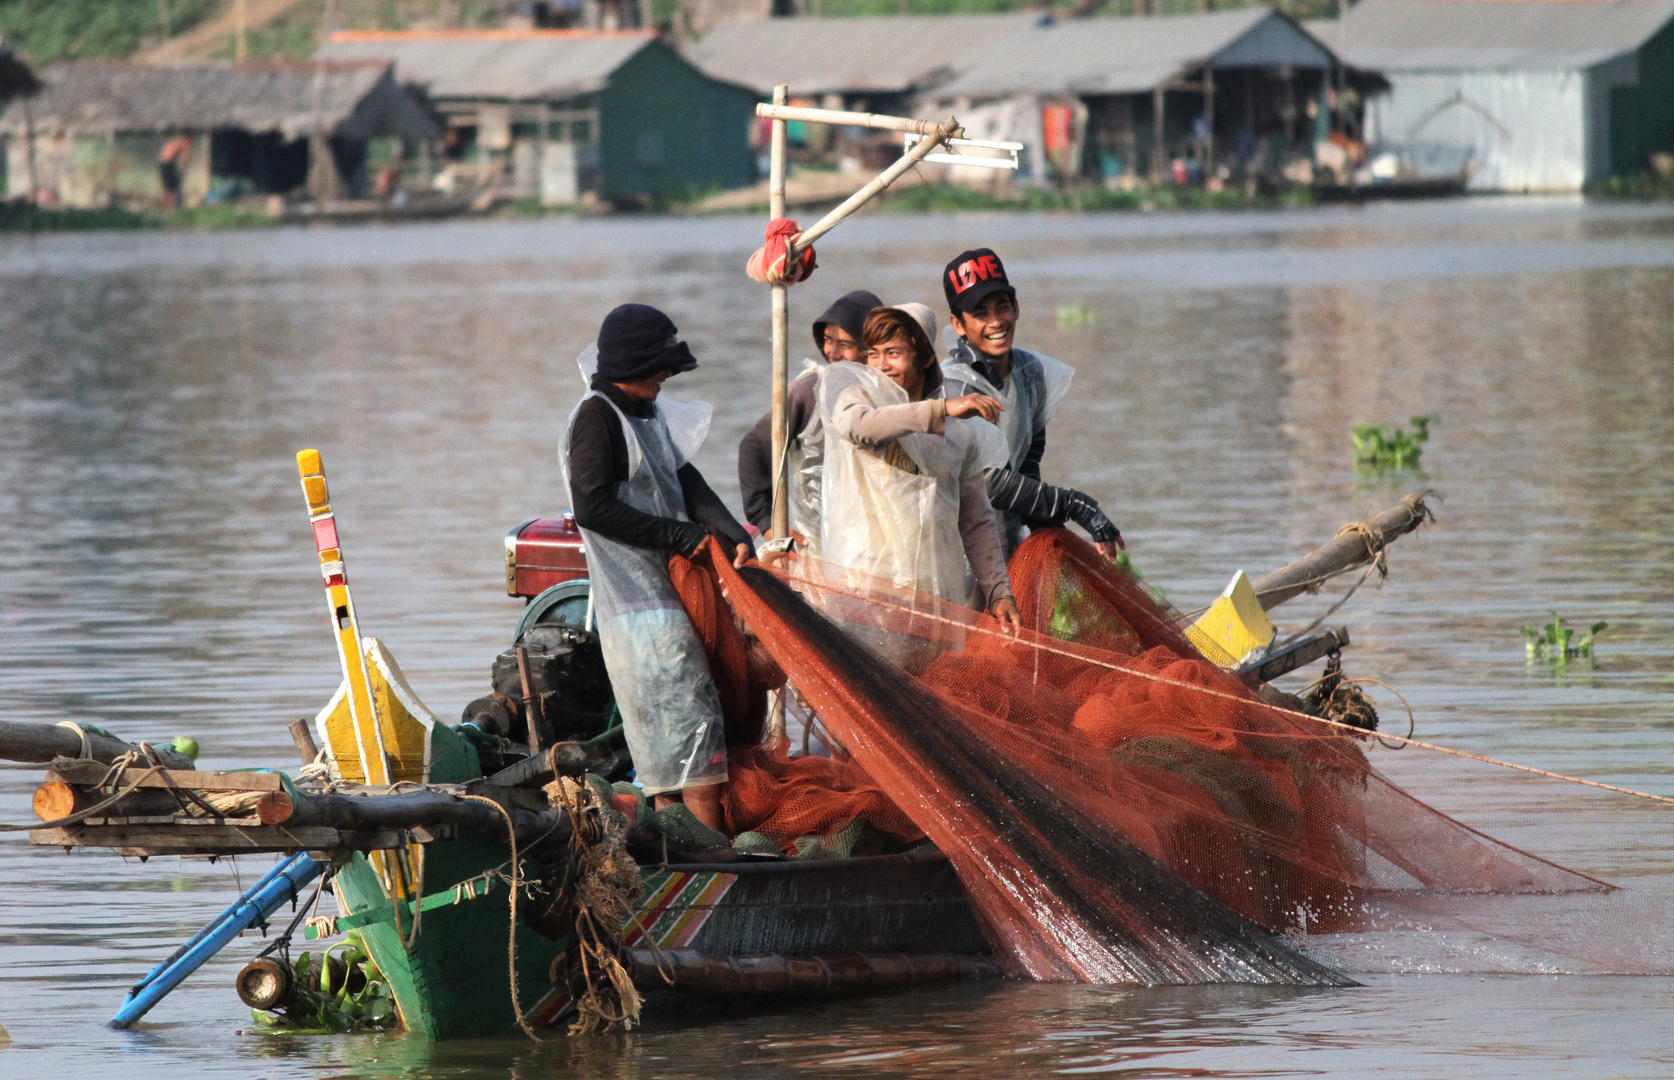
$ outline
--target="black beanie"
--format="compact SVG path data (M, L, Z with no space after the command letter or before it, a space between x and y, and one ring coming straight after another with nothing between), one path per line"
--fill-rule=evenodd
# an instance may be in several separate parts
M870 291L857 290L840 297L814 322L812 328L816 349L823 349L823 339L826 325L834 324L848 334L858 344L862 342L863 328L866 317L874 309L883 305L880 299Z
M678 373L695 369L697 362L686 343L679 340L677 327L662 311L648 305L629 303L616 307L605 317L598 335L598 375L611 382L635 382L665 371Z

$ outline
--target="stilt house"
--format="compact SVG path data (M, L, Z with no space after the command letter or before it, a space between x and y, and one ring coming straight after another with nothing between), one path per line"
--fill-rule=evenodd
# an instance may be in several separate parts
M41 74L42 90L10 104L0 116L0 137L5 138L8 194L69 206L157 203L163 195L157 160L164 142L177 135L188 135L195 143L181 184L187 202L243 195L307 195L323 200L363 194L368 141L385 135L418 144L439 137L439 126L393 79L389 63L238 64L211 62L152 65L80 60L52 65Z
M1372 142L1394 147L1431 146L1468 153L1472 159L1471 189L1504 191L1572 191L1614 175L1634 175L1655 165L1674 172L1674 0L1363 0L1337 22L1310 24L1352 64L1374 66L1386 75L1392 91L1368 105L1368 136Z
M421 87L446 121L448 165L438 179L446 186L465 184L552 205L574 203L588 193L608 201L631 202L748 185L755 180L755 161L749 140L756 94L749 89L705 74L649 31L540 30L337 32L319 49L319 58L336 61L374 59L393 62L400 82Z

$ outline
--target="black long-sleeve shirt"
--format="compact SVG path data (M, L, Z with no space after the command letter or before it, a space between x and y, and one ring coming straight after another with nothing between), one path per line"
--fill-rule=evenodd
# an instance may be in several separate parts
M632 398L608 381L594 375L590 387L608 400L586 399L578 409L571 430L568 450L572 509L578 526L633 546L671 550L688 555L694 552L706 536L713 533L728 545L749 544L749 536L693 465L686 462L677 472L690 522L657 516L629 506L617 496L617 485L629 480L629 455L622 425L611 404L630 417L645 419L654 415L653 404Z

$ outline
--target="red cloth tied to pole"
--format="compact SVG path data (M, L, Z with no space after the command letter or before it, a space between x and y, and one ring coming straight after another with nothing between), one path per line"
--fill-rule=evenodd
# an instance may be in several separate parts
M787 270L786 263L789 246L801 235L798 223L792 219L776 218L768 224L765 235L765 246L756 250L747 261L746 272L751 279L773 285L791 285L807 279L817 267L814 249L810 246Z

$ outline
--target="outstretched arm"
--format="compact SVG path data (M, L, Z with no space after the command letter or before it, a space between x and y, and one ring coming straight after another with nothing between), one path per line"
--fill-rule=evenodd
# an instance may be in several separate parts
M1014 514L1033 527L1058 526L1071 519L1085 529L1103 551L1107 545L1124 546L1119 531L1091 497L1074 489L1047 484L1016 471L1002 468L985 469L987 495L995 508Z

